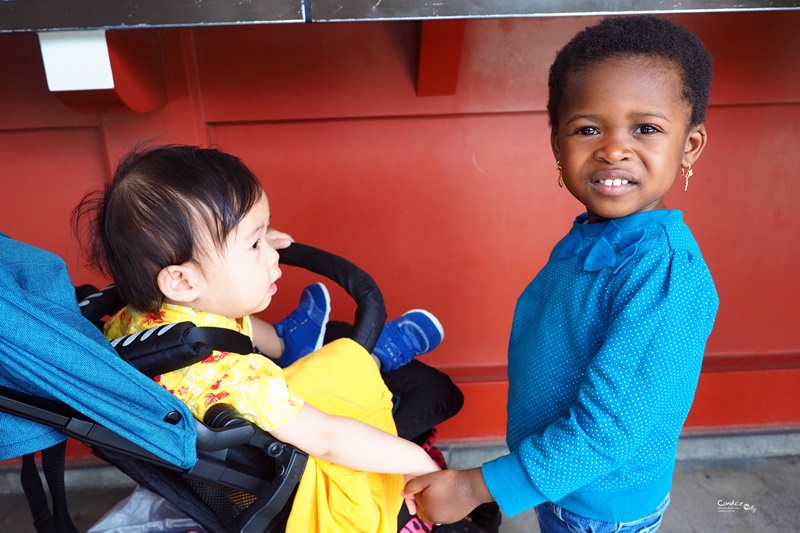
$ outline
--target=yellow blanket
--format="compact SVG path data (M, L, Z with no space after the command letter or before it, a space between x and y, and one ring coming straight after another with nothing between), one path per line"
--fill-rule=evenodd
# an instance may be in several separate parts
M330 533L349 532L371 533L376 532L396 533L397 519L402 502L401 493L403 486L402 476L370 473L355 471L318 459L310 459L298 488L287 527L287 533L314 532ZM326 412L357 419L396 435L396 430L392 414L391 394L386 387L371 356L356 343L348 339L340 339L324 346L320 350L301 359L283 371L290 388L308 403Z

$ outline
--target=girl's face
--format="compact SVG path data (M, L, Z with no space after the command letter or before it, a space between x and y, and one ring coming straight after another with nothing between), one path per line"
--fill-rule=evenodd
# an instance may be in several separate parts
M672 185L682 166L693 164L705 145L706 133L703 124L689 128L690 106L682 96L683 86L680 76L667 61L647 57L629 57L608 59L590 66L585 71L571 74L559 111L559 123L552 128L551 141L554 154L562 169L563 181L570 193L586 206L590 223L612 219L665 207L663 197Z
M266 194L262 193L261 199L247 214L233 232L228 236L224 249L220 251L211 243L200 268L203 287L200 298L190 305L207 312L211 312L232 318L239 318L264 310L271 302L271 298L277 291L276 281L281 277L281 271L278 265L279 255L269 243L266 237L270 221L270 209Z

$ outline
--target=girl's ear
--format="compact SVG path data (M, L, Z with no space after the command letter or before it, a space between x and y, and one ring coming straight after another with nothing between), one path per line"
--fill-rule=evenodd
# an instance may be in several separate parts
M692 166L699 157L707 142L707 133L704 124L699 124L691 129L687 138L682 161L682 166Z
M197 299L200 295L200 283L201 277L196 267L190 264L185 264L181 265L172 265L165 267L158 273L157 282L159 289L166 298L171 301L182 304L189 303Z
M560 150L558 138L558 133L555 128L551 128L551 136L550 138L551 142L551 146L556 162L561 160L560 154Z

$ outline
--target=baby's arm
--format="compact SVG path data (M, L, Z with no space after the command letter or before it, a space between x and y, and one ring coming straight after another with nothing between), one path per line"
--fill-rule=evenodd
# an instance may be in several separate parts
M418 475L439 470L438 466L422 448L413 443L356 420L329 414L306 403L296 415L283 425L271 432L276 438L296 446L310 455L355 470L380 473Z
M273 325L260 319L255 316L250 316L253 329L253 344L258 348L259 352L274 360L279 358L283 352L283 346L280 338L277 334Z

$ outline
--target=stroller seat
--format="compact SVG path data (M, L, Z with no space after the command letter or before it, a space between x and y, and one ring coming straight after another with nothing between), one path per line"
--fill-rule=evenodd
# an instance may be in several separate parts
M141 485L169 500L209 531L282 531L291 506L289 502L302 474L307 457L303 452L277 440L238 416L223 404L217 404L208 412L203 423L194 420L193 427L196 437L196 460L190 465L180 465L134 443L61 402L38 398L3 385L0 389L0 410L55 428L61 433L87 444L97 456L114 465ZM435 425L452 416L460 409L463 399L460 391L446 375L416 360L385 378L397 401L396 420L406 420L405 424L397 423L400 436L419 442L426 437ZM306 268L331 279L343 287L358 303L353 326L338 324L330 328L333 336L346 334L371 351L380 333L386 314L381 294L371 277L351 263L337 256L297 243L280 252L282 263ZM143 350L141 341L122 342L116 346L122 357L151 376L184 366L209 355L217 341L205 342L202 329L187 325L170 332L181 339L179 351L170 346L167 335L149 337L160 342ZM115 291L97 291L92 287L80 287L75 291L81 301L81 311L88 320L99 326L114 301ZM428 383L424 402L415 401L413 383ZM176 409L165 414L164 421L179 424L187 412ZM128 346L140 349L125 354ZM418 414L421 403L428 407Z

